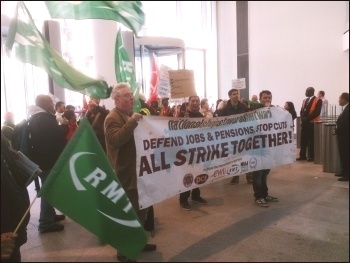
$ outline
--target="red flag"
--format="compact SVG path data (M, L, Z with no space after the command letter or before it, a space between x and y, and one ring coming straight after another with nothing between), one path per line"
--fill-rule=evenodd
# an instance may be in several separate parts
M83 104L82 111L86 112L89 108L88 105L86 98L85 94L84 96L83 94Z
M154 53L153 54L151 62L151 70L150 89L150 93L149 98L147 102L150 105L152 101L158 101L158 83L159 69L156 61L156 57Z

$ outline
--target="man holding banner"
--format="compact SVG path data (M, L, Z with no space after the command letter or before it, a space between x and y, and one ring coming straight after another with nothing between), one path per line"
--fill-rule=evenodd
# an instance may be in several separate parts
M180 205L181 207L186 210L191 210L191 206L188 201L188 198L191 196L192 201L202 204L207 204L207 201L203 199L200 195L200 190L198 187L191 190L180 193L180 199L179 197ZM189 110L185 112L181 112L178 117L182 117L199 118L203 118L204 116L199 112L200 108L200 100L198 96L190 96L189 98L189 102L188 106Z
M136 150L134 136L134 129L138 126L138 121L142 118L142 114L137 112L133 113L133 108L135 101L130 85L126 83L119 83L112 89L111 97L114 101L115 107L107 116L105 120L104 127L106 142L107 156L120 181L123 188L138 216L143 226L146 218L147 209L140 209L138 199L137 179L136 170ZM147 244L142 251L152 251L156 250L156 245L152 244ZM130 260L118 252L117 258L121 261L127 261Z
M244 113L249 111L248 107L242 102L239 99L239 93L238 89L233 89L228 90L228 93L229 99L224 107L221 112L220 116L227 116L239 114ZM233 176L230 182L230 184L234 185L239 183L239 176L237 175L238 176ZM247 177L247 182L249 182L248 178Z
M267 202L278 202L278 198L274 197L268 195L267 178L268 173L269 175L270 169L264 169L262 170L258 170L253 172L253 186L255 201L257 204L263 207L267 207L269 206ZM272 98L272 94L269 90L264 90L260 92L260 103L262 104L256 104L256 108L255 109L263 107L264 104L266 108L267 107L271 107Z

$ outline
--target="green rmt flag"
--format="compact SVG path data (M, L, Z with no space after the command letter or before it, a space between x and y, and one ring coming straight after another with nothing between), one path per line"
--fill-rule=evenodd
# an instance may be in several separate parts
M122 254L129 258L134 260L142 250L147 242L147 235L121 185L94 133L88 120L84 118L79 127L54 166L38 194L53 206L115 248Z
M115 49L115 70L116 78L118 83L122 82L129 83L135 98L135 102L133 110L135 112L140 112L141 107L139 99L139 88L136 82L135 71L134 73L133 65L125 48L124 49L123 40L121 34L121 30L119 29L116 40Z
M94 19L113 20L119 22L133 31L135 35L137 35L145 21L145 15L142 9L142 5L141 1L45 1L46 6L50 14L53 19L74 19L78 20L83 19Z
M22 1L18 1L14 18L12 20L9 29L6 44L7 52L21 61L27 63L37 66L45 70L60 87L69 89L90 96L98 98L109 98L109 91L107 83L102 80L96 80L83 74L71 66L54 50L36 27L34 22L28 10Z

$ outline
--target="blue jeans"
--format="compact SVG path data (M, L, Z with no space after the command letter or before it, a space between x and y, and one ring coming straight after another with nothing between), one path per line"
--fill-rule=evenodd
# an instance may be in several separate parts
M269 175L270 169L266 169L264 170L254 171L252 176L253 178L253 184L254 196L256 200L261 198L265 198L268 195L267 178L268 173Z
M41 199L41 206L39 222L39 230L50 228L54 223L55 214L56 214L54 207L52 207L42 196ZM40 178L43 186L50 172L50 170L44 170L40 175Z

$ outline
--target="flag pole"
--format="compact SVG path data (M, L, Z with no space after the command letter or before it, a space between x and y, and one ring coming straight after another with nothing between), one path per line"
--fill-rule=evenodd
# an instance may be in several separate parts
M24 219L30 210L33 204L37 198L37 194L34 199L31 203L27 210L26 211L24 215L20 221L14 232L15 235L16 233L23 222Z

